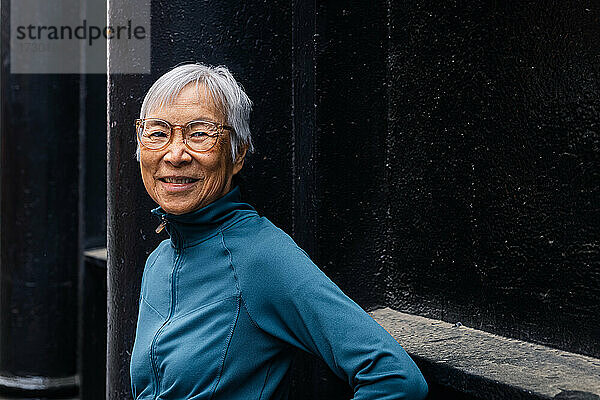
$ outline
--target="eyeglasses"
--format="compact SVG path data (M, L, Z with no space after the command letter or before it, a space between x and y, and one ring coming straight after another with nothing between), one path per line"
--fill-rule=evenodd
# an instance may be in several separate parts
M224 130L233 131L233 128L229 126L210 121L198 120L191 121L184 125L174 125L164 120L156 118L147 118L145 119L135 119L135 125L138 139L141 145L150 150L161 150L168 146L171 142L173 137L173 129L177 127L182 129L183 141L190 150L197 152L208 152L214 147Z

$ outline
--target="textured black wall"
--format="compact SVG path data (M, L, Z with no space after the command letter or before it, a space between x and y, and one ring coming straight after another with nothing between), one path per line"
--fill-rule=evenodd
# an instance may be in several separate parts
M316 134L318 143L315 160L317 201L315 205L318 218L316 233L318 239L317 262L344 291L363 306L382 305L386 284L383 272L387 244L382 238L386 236L387 192L385 163L387 155L386 148L387 118L386 66L387 50L386 1L348 3L343 1L333 2L318 3L317 9L315 41L316 45Z
M386 238L394 247L388 278L390 285L387 302L397 308L502 334L596 356L600 355L600 269L598 249L598 138L600 102L600 9L587 2L499 2L475 5L418 1L392 5L390 12L390 148L390 175L392 234Z

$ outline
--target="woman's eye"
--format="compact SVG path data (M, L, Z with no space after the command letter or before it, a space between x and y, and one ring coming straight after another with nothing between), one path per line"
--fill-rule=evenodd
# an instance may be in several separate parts
M189 135L192 137L198 138L202 138L210 136L208 133L200 131L195 131L197 132L193 132Z
M165 132L159 131L151 131L147 133L147 136L152 137L165 137L167 136Z

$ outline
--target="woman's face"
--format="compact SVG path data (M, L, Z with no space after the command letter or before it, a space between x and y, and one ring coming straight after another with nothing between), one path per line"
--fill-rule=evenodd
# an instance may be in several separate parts
M148 150L141 145L140 165L143 182L148 193L154 201L160 205L164 211L173 214L182 214L194 211L211 203L226 194L230 189L232 176L240 171L243 165L244 153L234 165L231 160L229 131L224 130L217 143L210 151L202 153L193 152L183 143L181 129L175 128L173 133L174 137L168 147L159 151ZM183 125L194 120L204 120L225 123L224 116L205 95L202 86L198 92L194 84L188 84L180 93L173 103L160 110L151 110L145 118L160 118L172 124Z

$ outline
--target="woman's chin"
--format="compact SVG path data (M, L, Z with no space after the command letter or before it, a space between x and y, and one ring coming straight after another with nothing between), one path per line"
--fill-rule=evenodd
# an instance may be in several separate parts
M166 212L170 214L178 215L188 213L200 208L200 204L197 202L191 202L184 199L172 198L175 197L181 197L179 196L162 196L161 201L158 202L161 208Z

